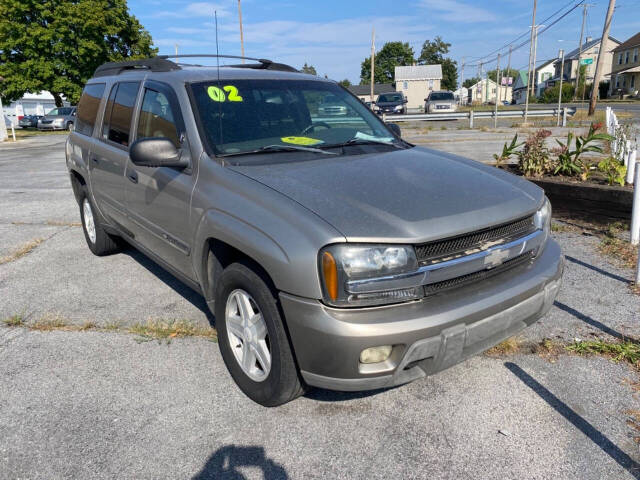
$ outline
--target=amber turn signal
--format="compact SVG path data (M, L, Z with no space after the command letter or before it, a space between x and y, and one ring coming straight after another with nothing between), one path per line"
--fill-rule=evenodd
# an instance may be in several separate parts
M338 290L337 269L335 260L333 256L328 252L324 252L322 258L322 262L323 276L327 293L331 299L335 301L338 296Z

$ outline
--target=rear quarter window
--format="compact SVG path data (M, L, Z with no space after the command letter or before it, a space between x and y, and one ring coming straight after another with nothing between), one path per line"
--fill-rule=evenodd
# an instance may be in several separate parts
M92 135L101 99L104 93L106 84L102 83L98 83L94 84L90 84L85 86L77 109L75 131L81 134L90 136Z

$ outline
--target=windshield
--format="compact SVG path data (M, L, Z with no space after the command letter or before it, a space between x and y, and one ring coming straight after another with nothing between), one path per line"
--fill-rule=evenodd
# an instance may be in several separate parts
M222 80L219 87L216 81L196 83L191 85L198 115L202 130L211 149L218 155L237 155L259 150L273 152L286 151L288 147L314 147L310 150L340 145L353 140L364 142L397 143L396 139L383 123L359 100L336 84L330 82L307 80Z
M454 99L454 95L450 92L435 92L430 94L430 101L439 101L448 100L453 101Z
M49 112L48 112L47 116L64 116L69 115L71 114L73 109L69 107L66 107L62 108L55 108Z
M380 94L378 98L377 102L399 102L403 101L403 97L402 93L392 93L388 94Z

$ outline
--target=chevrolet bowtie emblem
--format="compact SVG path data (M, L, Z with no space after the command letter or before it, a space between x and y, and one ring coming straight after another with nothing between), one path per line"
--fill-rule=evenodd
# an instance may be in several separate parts
M489 268L493 268L503 263L507 259L509 255L509 251L507 250L496 249L487 255L484 259L484 264Z

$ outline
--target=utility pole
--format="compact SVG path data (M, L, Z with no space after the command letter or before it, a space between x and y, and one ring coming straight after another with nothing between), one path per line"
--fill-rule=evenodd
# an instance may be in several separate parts
M531 88L531 92L532 96L535 96L535 91L537 84L537 66L536 68L537 60L537 44L538 30L540 27L544 27L544 25L536 25L534 28L535 31L534 36L534 45L533 50L534 48L533 61L533 71Z
M588 116L592 116L595 111L596 104L599 88L599 83L601 75L606 45L609 35L610 26L615 6L615 0L609 0L609 4L604 24L600 47L597 59L596 69L594 76L589 106Z
M525 106L524 119L524 123L527 123L527 119L529 102L529 89L531 82L530 78L531 76L531 66L533 51L534 31L535 25L535 21L537 5L537 0L533 0L533 8L531 30L529 59L528 80L526 92Z
M463 85L464 81L464 76L465 58L467 57L462 57L461 68L461 80L460 87L457 91L462 92ZM462 99L459 94L459 104L462 105L463 103Z
M582 52L584 30L586 21L587 9L590 4L583 4L583 15L582 24L579 43L579 48L578 63L576 77L576 83L574 91L574 100L577 99L579 82L580 80L580 70L581 66L580 64Z
M242 63L244 64L245 62L244 57L245 53L244 52L243 31L242 17L241 4L241 0L238 0L238 5L239 25L240 37L241 49Z
M560 71L561 73L560 77L559 92L558 106L557 115L557 126L560 126L560 113L562 97L562 88L563 74L562 74L564 67L564 50L560 48L559 55L559 56L561 60L561 67Z
M510 74L511 59L512 51L512 45L509 46L508 64L506 72L507 78L505 86L505 93L504 98L506 101L509 85L508 79Z
M373 107L374 101L374 83L375 61L375 27L372 27L371 53L370 61L371 65L370 72L370 91L371 103Z
M494 124L494 128L497 128L497 124L498 104L500 96L500 56L499 52L497 56L496 77L496 88L495 105Z

